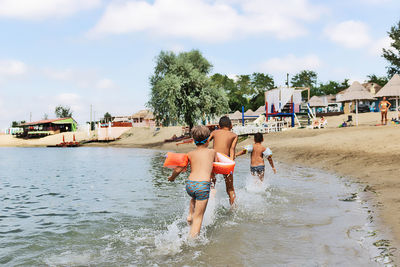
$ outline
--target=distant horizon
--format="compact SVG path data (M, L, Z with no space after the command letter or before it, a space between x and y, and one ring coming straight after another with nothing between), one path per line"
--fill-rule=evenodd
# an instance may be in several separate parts
M340 1L302 0L266 1L250 0L188 0L184 1L174 0L60 0L52 2L36 0L34 5L29 5L29 0L0 1L0 28L4 34L0 38L2 45L0 53L0 130L9 127L12 121L29 121L32 111L32 122L42 119L45 113L51 118L55 117L54 110L56 105L67 105L71 107L74 119L80 124L90 120L91 103L98 119L108 112L113 116L130 115L144 108L150 93L149 78L153 72L156 57L161 50L179 52L197 49L213 64L213 72L231 76L260 72L272 75L277 86L284 86L287 72L291 77L303 69L317 71L318 83L333 80L341 82L346 79L363 83L368 75L386 76L387 62L381 56L381 50L391 43L386 32L400 20L400 2L392 0L356 0Z

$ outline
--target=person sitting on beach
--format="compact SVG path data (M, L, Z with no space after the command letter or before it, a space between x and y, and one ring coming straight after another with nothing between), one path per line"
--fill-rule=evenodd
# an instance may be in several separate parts
M262 133L256 133L254 136L254 144L246 146L243 150L236 154L239 156L247 153L247 152L251 153L251 162L250 171L253 176L258 176L261 182L264 180L265 167L264 158L266 156L275 175L276 171L272 158L272 152L270 149L263 146L262 143L264 141Z
M204 126L196 126L191 130L191 134L197 147L196 149L188 153L188 157L191 168L191 172L186 182L186 192L193 198L190 200L189 213L187 220L191 226L190 231L190 237L194 238L199 235L205 211L207 206L210 190L210 185L211 175L213 168L213 162L216 161L216 153L214 149L208 149L208 140L210 133L209 129ZM177 176L187 167L179 167L175 168L172 174L168 179L170 181L174 181Z
M231 132L232 126L231 120L226 116L222 116L219 121L219 129L212 132L210 136L209 141L214 140L213 147L215 151L227 155L233 161L235 157L235 150L238 138L238 137L235 133ZM233 173L224 176L226 186L226 190L229 197L229 201L231 206L233 205L236 197L234 189L233 180ZM216 181L215 175L213 173L212 180L214 186Z
M379 107L381 112L381 124L385 124L386 126L387 122L387 114L389 109L391 105L391 103L385 99L387 98L385 97L383 97L383 100L379 103ZM385 119L385 123L384 122Z

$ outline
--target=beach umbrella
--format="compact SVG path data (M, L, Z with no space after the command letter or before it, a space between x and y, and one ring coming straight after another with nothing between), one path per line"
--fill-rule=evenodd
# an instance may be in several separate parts
M253 116L254 115L254 111L250 109L248 109L245 113L244 111L244 115L247 116Z
M396 99L396 115L397 119L399 119L398 108L398 101L400 94L400 76L399 74L395 74L389 81L376 95L378 97L395 97Z
M325 107L328 105L326 104L322 101L322 99L317 96L313 96L308 102L310 107Z
M375 99L370 92L366 90L366 88L362 86L359 82L355 81L349 88L345 90L345 91L342 95L340 100L338 101L342 102L355 101L356 105L356 125L358 125L358 101L361 100L373 100Z
M237 111L232 114L228 114L228 117L232 120L241 120L242 118L242 113L239 111Z
M327 107L327 104L324 103L321 98L317 96L313 96L313 98L312 96L308 102L309 106L313 108L315 115L316 113L316 108L319 107Z

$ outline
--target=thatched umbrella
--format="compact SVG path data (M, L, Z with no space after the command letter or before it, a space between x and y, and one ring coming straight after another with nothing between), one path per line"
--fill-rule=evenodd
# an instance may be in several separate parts
M325 107L328 105L324 103L323 103L322 99L317 96L313 96L308 102L310 107Z
M257 116L253 110L250 109L248 110L243 114L246 116Z
M399 119L398 109L398 101L400 94L400 76L399 74L395 74L390 80L376 95L378 97L396 97L396 113L397 119Z
M356 125L358 125L358 101L361 100L373 100L375 99L370 92L366 90L366 88L362 86L359 82L355 81L348 89L346 89L341 98L339 101L343 102L354 101L356 102Z
M313 96L313 98L312 96L308 102L309 106L312 107L315 114L316 116L316 108L319 107L327 107L328 105L323 102L321 98L317 96Z
M237 111L232 114L228 114L227 116L232 120L241 120L242 118L242 113L238 111Z
M254 114L259 116L260 115L264 113L266 113L265 105L262 106L260 106L255 112L254 110Z

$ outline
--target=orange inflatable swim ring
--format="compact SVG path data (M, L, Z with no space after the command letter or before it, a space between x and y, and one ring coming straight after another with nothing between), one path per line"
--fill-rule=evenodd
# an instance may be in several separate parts
M227 175L228 174L233 173L235 166L235 162L225 155L217 152L217 159L218 161L213 163L213 172L217 174L223 174ZM168 152L167 155L166 159L164 163L164 167L171 168L173 169L177 167L186 167L188 164L189 159L187 154L180 153L176 153Z
M235 166L235 162L225 155L217 152L217 159L218 161L213 163L213 172L217 174L225 174L225 175L233 173Z
M171 168L173 169L177 167L186 167L188 164L188 155L186 154L180 153L176 153L168 152L167 155L166 159L164 163L164 167Z

